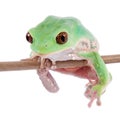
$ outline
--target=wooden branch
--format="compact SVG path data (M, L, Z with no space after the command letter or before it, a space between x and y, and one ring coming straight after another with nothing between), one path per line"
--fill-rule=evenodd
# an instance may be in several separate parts
M36 61L31 61L27 60L29 61L21 61L5 62L0 62L0 71L8 71L21 70L25 70L38 69L40 65L40 63ZM85 60L70 60L68 61L57 61L56 64L57 68L71 68L83 66L87 65L87 61ZM120 61L120 55L107 55L105 56L101 56L106 64L111 63L119 63Z
M104 61L106 64L115 63L119 63L120 61L120 54L115 54L117 55L111 55L101 56Z

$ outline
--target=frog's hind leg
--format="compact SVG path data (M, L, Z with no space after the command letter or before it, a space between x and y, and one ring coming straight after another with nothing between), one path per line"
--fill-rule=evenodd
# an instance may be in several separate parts
M38 69L37 71L37 75L38 73L39 77L42 82L42 83L46 89L50 92L56 92L60 89L59 88L56 82L48 70L43 68L44 69Z
M85 94L86 97L90 99L90 103L89 101L88 105L90 108L92 104L95 99L97 100L97 105L101 105L100 96L101 98L101 96L104 92L107 86L110 82L111 80L111 76L107 69L105 64L101 57L100 56L97 52L88 52L90 53L80 54L78 55L82 56L88 60L89 60L90 64L95 71L96 76L97 74L98 82L95 84L94 85L91 81L90 84L88 84Z

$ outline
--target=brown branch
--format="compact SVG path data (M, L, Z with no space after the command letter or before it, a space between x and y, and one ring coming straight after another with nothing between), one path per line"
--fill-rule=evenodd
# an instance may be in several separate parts
M34 69L38 69L40 65L40 63L36 61L31 61L27 60L29 61L21 61L5 62L0 62L0 71L6 71L21 70L27 70ZM83 66L87 65L87 61L85 60L70 60L68 61L57 61L56 64L57 68L70 68ZM120 55L105 55L107 56L102 56L103 59L106 64L111 63L119 63L120 61Z
M119 63L120 61L120 54L115 54L117 55L111 55L101 56L104 61L106 64L115 63Z

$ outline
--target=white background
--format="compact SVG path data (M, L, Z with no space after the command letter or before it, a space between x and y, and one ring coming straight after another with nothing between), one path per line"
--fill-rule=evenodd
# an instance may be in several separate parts
M50 120L78 120L83 119L85 120L90 119L94 120L109 119L120 119L119 110L120 112L120 93L119 95L120 87L120 78L119 73L120 64L110 64L112 65L107 65L108 69L112 73L113 79L112 83L108 87L106 93L102 97L102 105L103 106L99 107L94 103L92 107L90 108L87 107L88 100L83 95L87 81L82 79L76 78L74 77L52 72L53 76L55 77L60 89L59 93L53 94L46 91L42 85L36 73L34 70L26 71L4 72L0 72L0 120ZM76 17L81 20L84 25L96 36L99 41L100 47L100 55L115 54L120 54L120 5L119 0L69 0L59 0L61 1L53 0L6 0L2 1L2 0L0 2L0 61L7 61L18 60L29 57L30 51L30 47L28 42L26 42L25 35L28 29L34 26L40 22L49 15L64 16L72 16Z

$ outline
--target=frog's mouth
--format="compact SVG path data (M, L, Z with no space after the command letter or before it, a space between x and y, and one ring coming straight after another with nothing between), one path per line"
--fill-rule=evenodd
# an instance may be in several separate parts
M74 60L80 60L85 59L79 56L78 57L73 48L68 48L70 49L63 50L61 51L48 54L40 54L33 51L32 50L31 57L34 58L35 56L39 56L44 59L47 58L54 62L57 61L61 61Z

